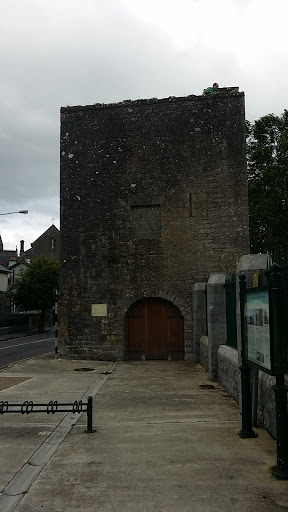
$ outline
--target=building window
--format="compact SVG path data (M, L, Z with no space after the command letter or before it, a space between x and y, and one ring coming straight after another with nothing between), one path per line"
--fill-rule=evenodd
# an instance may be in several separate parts
M53 238L50 240L51 244L51 251L54 252L55 250L56 241L55 238Z
M148 206L131 206L130 212L131 232L131 239L156 239L160 238L161 234L161 209L160 205L150 205Z

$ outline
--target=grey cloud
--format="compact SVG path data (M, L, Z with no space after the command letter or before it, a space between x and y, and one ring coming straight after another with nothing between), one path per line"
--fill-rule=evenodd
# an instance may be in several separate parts
M47 228L51 223L51 217L59 218L59 110L62 105L82 104L117 101L142 97L162 97L173 95L201 94L202 89L216 81L223 85L240 85L243 89L249 86L249 77L241 70L235 57L227 44L227 51L219 53L214 48L201 47L201 42L192 49L177 52L168 35L134 17L120 0L109 0L105 3L99 0L60 0L28 0L11 0L0 5L0 64L1 68L0 103L0 153L1 175L0 199L1 211L27 208L42 218L47 218ZM263 103L263 109L269 106Z

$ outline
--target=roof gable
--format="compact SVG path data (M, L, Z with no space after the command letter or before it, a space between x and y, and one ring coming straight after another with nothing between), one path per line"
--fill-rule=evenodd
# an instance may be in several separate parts
M0 273L10 273L10 272L7 268L0 264Z
M48 235L52 236L55 234L56 236L59 235L60 232L57 227L53 224L32 243L31 242L31 246L32 246L40 241Z

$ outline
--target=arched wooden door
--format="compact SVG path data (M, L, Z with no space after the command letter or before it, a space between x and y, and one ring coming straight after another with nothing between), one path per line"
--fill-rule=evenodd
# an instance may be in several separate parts
M128 359L132 360L151 359L162 359L180 360L184 359L184 320L178 308L168 301L161 299L151 299L143 299L133 305L127 314L128 355Z

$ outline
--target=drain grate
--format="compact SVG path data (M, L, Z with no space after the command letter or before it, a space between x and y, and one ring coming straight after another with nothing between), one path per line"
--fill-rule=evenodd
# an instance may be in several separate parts
M87 367L84 367L80 368L75 368L74 371L83 372L93 371L96 369L94 368Z
M199 386L201 390L202 389L215 389L215 386L210 384L204 384Z

